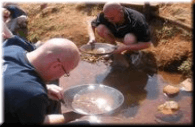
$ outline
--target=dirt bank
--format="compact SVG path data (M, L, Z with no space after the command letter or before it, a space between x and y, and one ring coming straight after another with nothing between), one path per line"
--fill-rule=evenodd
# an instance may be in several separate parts
M77 4L67 3L48 3L46 8L42 9L40 5L43 3L18 3L22 8L27 11L29 17L28 28L28 32L27 39L32 42L36 42L39 40L44 41L50 38L55 37L62 37L67 38L73 41L79 47L84 44L88 42L89 37L87 33L87 28L86 19L90 17L96 16L96 14L102 10L102 4L87 4L81 3ZM178 71L178 67L182 65L185 60L192 61L192 31L186 30L170 23L165 21L159 20L152 18L149 23L152 33L152 40L155 46L154 48L146 49L152 52L156 55L157 63L159 69L173 72ZM181 21L186 24L191 25L192 17L192 3L173 3L169 4L161 3L159 5L159 15L164 16L171 18L176 21ZM105 41L99 38L98 38L99 41Z

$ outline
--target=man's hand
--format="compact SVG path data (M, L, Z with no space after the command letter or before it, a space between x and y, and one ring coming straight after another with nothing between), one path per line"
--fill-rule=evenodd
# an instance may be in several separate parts
M76 121L74 120L79 119L84 116L84 115L76 113L71 111L72 112L68 112L61 114L50 114L46 115L43 123L45 125L49 125L62 124L67 123L72 121Z
M122 43L118 44L117 45L117 49L113 52L116 53L120 53L126 50L128 51L132 51L137 50L135 51L145 49L150 47L153 46L152 42L138 42L140 43L130 44L126 45Z
M50 99L58 101L62 99L63 100L64 99L63 90L62 88L56 85L51 84L47 84L49 85L46 85L48 92L48 96Z
M96 40L94 39L90 39L87 44L92 44L96 43Z
M7 28L9 27L7 27L5 22L6 22L10 15L10 13L7 9L3 8L2 7L3 17L3 29L2 33L3 39L8 39L13 37L13 36L12 32Z
M114 52L114 53L119 54L124 51L126 50L126 45L122 43L117 43L117 47L115 51Z
M86 19L87 27L88 30L89 40L87 44L91 44L96 43L95 34L95 27L91 26L91 23L93 19L93 17L90 17Z
M11 12L5 8L2 8L3 16L3 22L5 22L6 23L10 16Z

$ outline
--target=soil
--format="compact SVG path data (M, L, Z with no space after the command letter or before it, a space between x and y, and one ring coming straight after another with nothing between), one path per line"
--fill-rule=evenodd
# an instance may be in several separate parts
M90 18L94 18L102 10L103 4L101 3L95 3L91 4L87 3L34 3L19 3L19 6L24 9L27 13L29 17L28 24L28 30L27 39L34 43L39 40L44 41L54 37L63 37L71 40L79 47L88 42L89 38L87 28L87 20ZM158 68L162 70L173 71L177 71L182 62L188 59L192 60L192 30L187 30L180 27L174 24L167 22L167 20L160 20L153 18L148 22L152 33L152 41L154 45L154 48L144 49L155 54ZM178 21L188 25L192 27L192 3L158 3L158 15L166 17L174 21ZM106 42L101 38L97 37L98 42Z

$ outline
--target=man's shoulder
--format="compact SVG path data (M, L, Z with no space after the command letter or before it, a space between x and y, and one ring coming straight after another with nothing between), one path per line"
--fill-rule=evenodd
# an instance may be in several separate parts
M97 16L98 19L106 19L104 17L104 13L102 12L100 12Z
M4 66L8 66L4 69L3 75L4 85L4 89L7 91L14 91L18 93L19 96L20 94L22 98L23 94L22 96L23 93L28 93L30 96L38 93L42 93L46 94L46 88L45 84L41 78L37 73L35 70L35 68L28 63L25 58L25 54L22 53L20 54L24 56L21 56L17 58L11 57L10 59L6 57L5 60Z
M23 48L28 51L30 51L35 50L35 46L26 40L22 38L20 38L20 37L16 35L11 38L7 39L3 42L3 48L6 48L7 46L18 45L18 46Z
M130 18L133 23L134 25L134 23L137 24L141 25L142 23L142 25L145 24L146 24L145 16L140 12L137 11L129 8L125 8L125 12L126 12L129 18Z
M99 13L98 13L96 18L93 20L92 20L91 24L92 22L92 26L96 26L95 27L99 25L100 24L105 24L106 25L110 23L104 18L104 14L105 13L101 12Z
M45 85L42 81L41 79L40 79L36 76L31 76L31 74L36 74L34 73L21 73L21 72L17 74L15 73L12 75L8 75L3 77L5 78L4 81L4 85L6 90L9 91L14 91L18 93L17 95L21 95L22 99L23 98L23 94L27 93L29 96L33 96L39 94L47 94L46 86ZM11 81L8 79L13 78L11 79L15 81ZM19 71L23 71L23 70L19 69L21 70L18 70ZM24 70L24 72L25 71L27 70ZM16 71L18 71L16 70L14 70Z
M144 15L140 12L136 10L130 8L124 7L125 12L130 15L133 16L142 16Z

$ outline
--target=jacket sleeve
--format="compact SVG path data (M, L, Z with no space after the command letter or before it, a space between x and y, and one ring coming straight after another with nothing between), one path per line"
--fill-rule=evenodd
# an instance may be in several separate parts
M100 24L104 24L105 25L110 24L108 22L104 17L104 16L103 12L102 12L98 14L96 18L97 19L92 20L91 25L94 27L96 27Z

